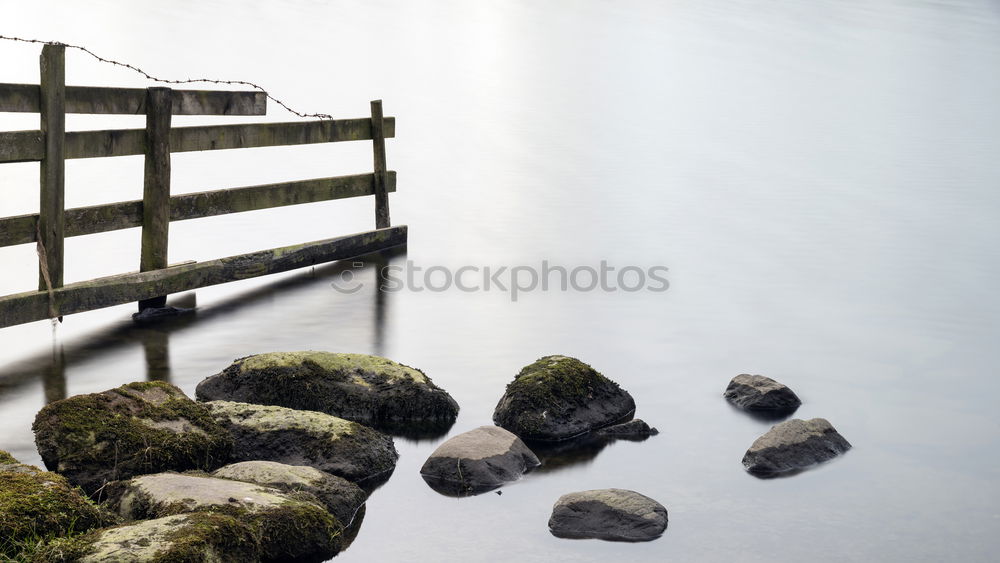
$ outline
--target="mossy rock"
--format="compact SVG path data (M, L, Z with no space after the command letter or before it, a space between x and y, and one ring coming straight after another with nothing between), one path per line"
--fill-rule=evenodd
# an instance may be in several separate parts
M33 424L36 444L47 469L60 473L92 495L106 483L143 474L172 470L180 471L192 469L213 470L229 461L233 443L227 431L214 420L205 406L190 399L177 387L163 382L138 382L99 393L75 396L49 404L38 413Z
M367 497L366 492L350 481L309 466L291 465L270 461L255 460L236 463L225 466L212 473L213 477L228 479L271 487L287 493L306 493L312 495L325 506L327 510L346 526L350 526Z
M15 464L0 464L0 560L3 556L14 557L23 548L53 537L112 525L118 522L115 516L93 503L63 477L31 466Z
M319 412L224 401L211 401L204 404L217 422L227 429L235 440L232 461L250 461L259 460L274 461L290 465L307 465L354 482L370 480L389 473L393 470L398 456L391 437L361 424Z
M113 484L110 503L123 518L134 520L158 518L171 515L198 512L212 512L226 514L250 525L260 541L260 552L264 560L282 561L306 558L321 560L328 559L340 551L343 525L310 493L286 493L277 489L256 484L204 476L161 473L140 476L124 482Z
M40 563L66 562L89 563L133 563L137 562L160 563L255 563L263 560L255 530L251 525L226 514L207 512L174 515L93 532L74 538L53 540L36 552L30 561Z
M14 458L11 454L4 450L0 450L0 464L17 464L20 462Z
M539 441L557 441L570 439L613 424L629 420L634 415L635 403L631 396L617 384L578 359L558 355L544 357L523 368L507 387L494 412L494 422L526 440Z
M237 360L223 371L202 381L196 389L196 397L202 401L222 400L269 405L322 412L394 433L440 433L446 431L456 419L459 408L455 400L419 370L381 357L357 354L305 351L269 353L251 356Z

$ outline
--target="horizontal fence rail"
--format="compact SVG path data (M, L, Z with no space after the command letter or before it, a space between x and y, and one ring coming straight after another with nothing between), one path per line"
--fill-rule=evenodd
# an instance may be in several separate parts
M172 114L178 115L262 116L266 114L266 94L258 91L238 91L172 90ZM144 115L146 111L146 89L73 86L65 86L65 112L76 114L101 114ZM41 90L39 85L19 84L0 84L0 112L17 112L38 113L40 109Z
M67 285L53 291L52 302L59 314L67 315L238 280L251 278L363 255L406 243L407 227L403 225L297 245L250 253L202 262L188 263L157 270L116 275ZM0 297L0 328L50 318L50 295L43 290Z
M371 195L375 194L374 173L315 179L191 193L170 196L170 222L293 205ZM142 199L65 210L65 237L72 237L113 231L143 226ZM0 219L0 247L36 242L38 214L27 214ZM396 172L388 171L387 192L396 192Z

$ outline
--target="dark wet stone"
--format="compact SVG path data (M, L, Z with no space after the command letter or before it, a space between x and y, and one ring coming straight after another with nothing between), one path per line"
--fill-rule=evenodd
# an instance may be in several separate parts
M801 401L790 388L768 377L757 375L740 374L732 379L724 393L726 400L739 408L750 411L780 414L791 414L801 405Z
M617 439L624 439L628 440L635 439L641 440L659 433L657 429L650 427L647 423L640 419L634 419L625 423L618 424L603 428L595 432L600 436Z
M303 492L311 494L325 506L327 510L346 526L350 525L359 509L365 502L367 495L364 490L347 480L308 466L295 466L269 461L257 461L241 462L225 466L212 473L214 477L259 484L286 492Z
M528 441L555 441L569 439L631 418L635 410L635 403L631 396L617 384L579 360L564 356L546 356L524 368L507 387L494 412L494 422Z
M463 496L477 494L488 491L520 478L524 473L539 465L538 457L514 434L497 426L483 426L451 438L439 446L424 463L420 471L426 482L437 491L452 496Z
M233 443L230 434L214 420L206 407L189 399L178 387L162 382L137 382L99 393L75 396L49 404L37 414L33 426L36 444L46 467L63 475L91 495L107 482L149 473L198 469L210 471L229 461Z
M548 525L552 534L564 538L590 538L617 541L648 541L660 537L666 529L668 521L667 510L659 502L634 491L622 489L603 489L578 492L563 495L555 504Z
M235 442L231 461L252 461L259 460L274 461L290 465L307 465L355 482L376 478L391 471L398 457L391 437L360 424L319 412L298 410L275 406L268 406L222 401L204 402L214 420L230 432Z
M239 359L220 373L206 379L197 386L196 395L200 401L222 400L271 405L322 412L391 432L439 434L446 432L456 418L459 407L449 394L437 386L422 371L380 357L367 355L308 351L262 354Z
M146 308L139 312L132 314L133 321L141 323L177 316L193 311L193 309L179 308L171 306L157 308L153 307Z
M776 425L754 442L743 458L742 463L749 472L763 476L779 474L797 470L834 458L851 448L851 444L838 433L827 420L819 418L809 420L793 419Z

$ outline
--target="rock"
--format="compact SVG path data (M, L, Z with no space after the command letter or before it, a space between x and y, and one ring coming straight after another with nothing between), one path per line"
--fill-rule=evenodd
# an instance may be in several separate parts
M282 560L306 557L321 559L329 558L340 551L340 537L344 526L309 494L291 495L276 489L255 484L218 478L170 473L140 476L112 486L110 506L115 506L120 516L131 520L148 519L193 512L218 512L228 514L249 525L260 540L260 548L263 558L269 560Z
M224 466L211 474L215 477L257 484L287 492L303 492L312 494L345 526L349 526L360 508L366 500L367 494L361 488L347 480L308 466L295 466L269 461L246 461Z
M307 465L355 482L376 478L393 470L398 456L391 437L360 424L322 413L285 408L223 401L203 403L215 420L229 431L235 440L232 461L274 461L290 465Z
M555 503L548 525L553 535L566 538L592 538L619 541L648 541L660 537L667 527L668 517L666 509L659 502L634 491L622 489L600 489L565 494Z
M62 476L15 462L0 464L0 560L6 560L5 556L14 557L21 547L27 547L23 542L35 543L40 538L56 535L63 535L71 531L80 532L115 524L117 520L113 515L95 504L85 497Z
M579 360L563 356L546 356L525 367L507 387L495 410L494 422L527 440L548 441L565 440L631 418L636 407L631 396L618 385Z
M766 476L800 469L836 457L851 448L851 444L838 433L826 419L815 418L810 420L792 419L776 425L756 440L747 451L742 461L746 469L752 473Z
M757 375L740 374L732 379L724 393L725 399L739 408L750 411L761 412L767 412L786 415L792 413L801 405L801 401L790 388L768 377Z
M0 450L0 464L16 464L20 463L12 455L7 452L3 450Z
M436 490L443 493L462 496L481 493L497 488L505 483L519 479L523 474L540 464L538 458L515 434L496 426L483 426L451 438L439 446L424 463L420 471L424 479Z
M78 563L127 563L161 561L192 563L252 563L262 560L260 549L251 526L231 516L217 513L203 512L175 515L93 532L70 539L58 539L50 542L35 555L34 561L72 561Z
M385 430L411 430L416 427L447 430L456 418L459 408L454 399L435 384L421 371L380 357L368 355L308 351L300 352L262 354L239 359L220 373L203 380L196 389L196 396L203 401L222 400L269 405L322 412Z
M643 440L659 433L657 429L650 427L647 423L640 419L633 419L631 421L606 427L596 431L596 434L603 437L615 439L636 440Z
M171 470L181 471L192 469L213 470L228 461L232 448L232 439L223 427L213 420L206 407L189 399L175 386L161 382L136 382L100 393L75 396L49 404L37 414L33 426L36 444L47 469L58 472L91 495L107 482L143 474Z

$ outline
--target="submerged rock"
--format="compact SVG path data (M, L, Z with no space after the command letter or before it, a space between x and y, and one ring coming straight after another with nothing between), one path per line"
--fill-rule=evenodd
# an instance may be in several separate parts
M494 422L526 440L549 441L565 440L631 418L636 406L628 392L580 360L564 356L546 356L525 367L507 387L494 412Z
M206 407L189 399L178 387L162 382L137 382L99 393L75 396L49 404L37 413L33 426L36 444L47 469L58 472L91 495L107 482L129 478L136 475L172 470L180 471L192 469L213 470L228 461L232 448L232 439L224 428L214 421Z
M655 428L651 427L644 421L640 419L634 419L627 422L603 428L595 433L600 436L613 439L636 440L643 440L651 436L657 435L660 432Z
M747 451L742 461L745 468L752 473L765 476L801 469L836 457L851 448L851 444L838 433L826 419L815 418L810 420L793 419L776 425L756 440Z
M141 476L113 485L114 491L110 493L114 498L111 503L122 517L132 520L149 519L194 512L219 512L232 516L249 525L259 539L262 557L266 560L286 560L310 556L319 560L331 557L339 551L343 525L310 495L290 495L277 489L233 480L171 473Z
M740 374L732 379L724 393L725 399L737 407L750 411L767 412L778 414L791 414L801 405L801 401L790 388L768 377L757 375Z
M368 496L363 489L347 480L308 466L296 466L270 461L246 461L224 466L211 474L215 477L257 484L277 489L287 493L302 492L312 494L332 514L345 526L349 526Z
M0 464L0 559L6 560L4 556L14 557L22 543L29 540L36 542L40 539L112 525L118 522L114 516L85 497L62 476L15 462Z
M617 541L648 541L660 537L667 527L668 519L667 510L659 502L634 491L622 489L600 489L565 494L555 503L548 525L552 534L563 538L592 538Z
M231 516L217 513L202 512L169 516L89 533L75 538L53 540L34 556L34 561L69 561L81 563L130 563L152 561L195 563L252 563L263 560L252 526Z
M421 371L384 358L370 355L307 351L262 354L239 359L220 373L204 380L197 386L196 395L201 401L222 400L271 405L322 412L385 430L411 430L415 427L446 430L455 420L459 407L449 394L437 386Z
M250 461L261 460L274 461L290 465L307 465L355 482L373 478L391 471L398 457L391 437L360 424L318 412L224 401L213 401L204 404L215 421L228 430L235 441L232 461Z
M483 426L451 438L439 446L424 463L420 471L422 476L431 487L444 494L462 496L482 493L496 488L508 482L519 479L523 474L540 464L538 458L515 434L496 426Z

